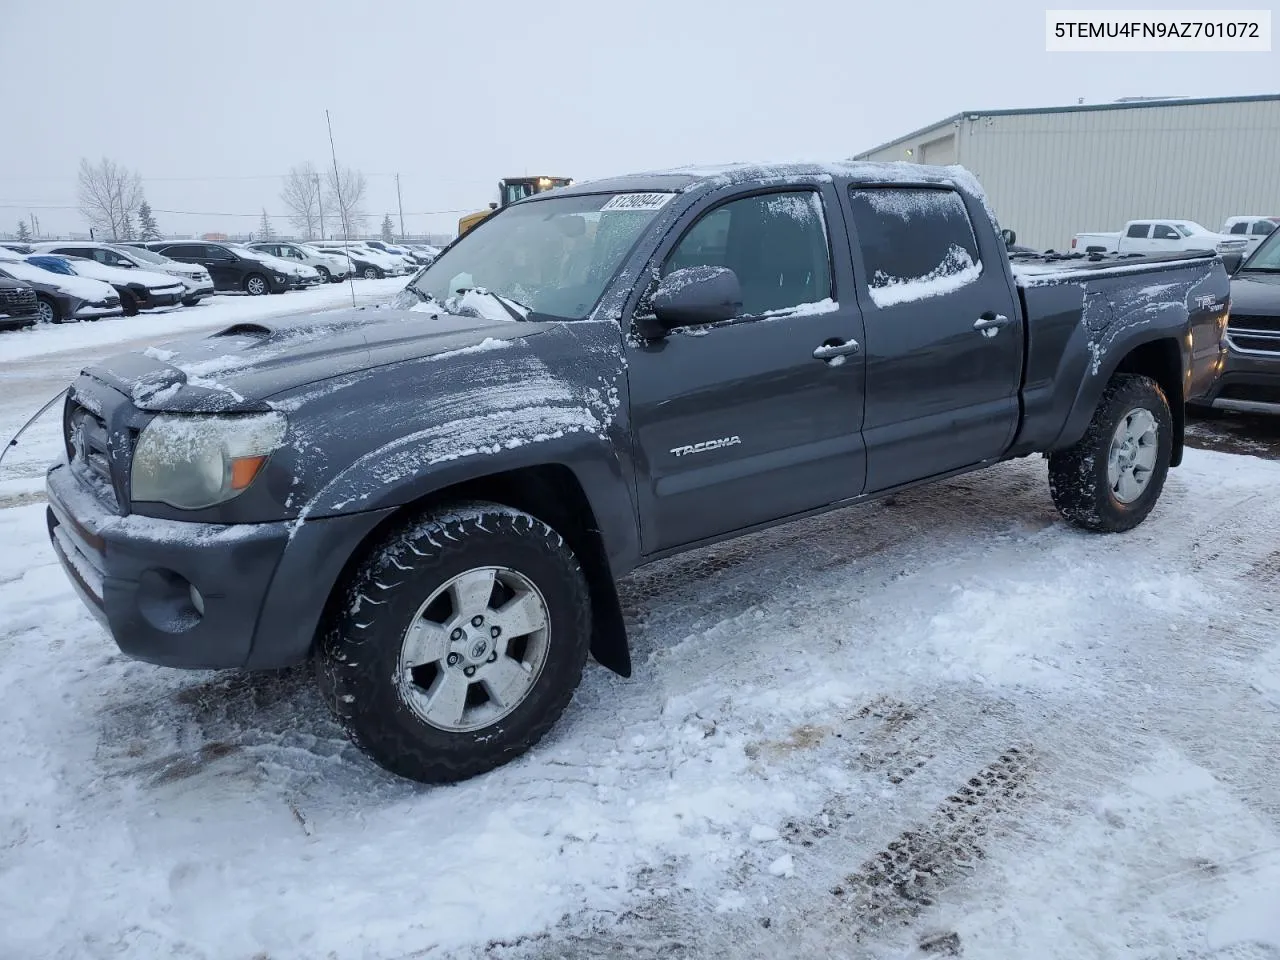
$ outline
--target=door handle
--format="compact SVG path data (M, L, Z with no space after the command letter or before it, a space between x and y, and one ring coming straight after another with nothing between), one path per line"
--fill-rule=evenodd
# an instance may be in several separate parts
M814 350L812 355L816 359L825 361L856 353L860 350L860 343L854 339L843 340L833 339L825 342Z
M986 338L991 338L997 335L1000 329L1010 323L1009 318L1004 315L988 313L984 315L974 322L973 329L981 334Z

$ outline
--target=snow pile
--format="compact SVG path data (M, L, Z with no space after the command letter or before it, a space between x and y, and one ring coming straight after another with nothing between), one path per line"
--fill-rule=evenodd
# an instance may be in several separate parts
M1039 461L1022 461L710 548L645 567L619 584L637 671L627 682L592 668L563 720L532 753L480 779L427 789L386 776L345 742L312 693L306 669L291 675L188 674L122 660L73 595L48 546L41 503L0 510L0 725L0 810L0 956L312 956L497 956L517 960L626 955L629 946L680 941L689 956L833 956L939 956L921 943L985 957L1127 956L1136 942L1153 958L1279 948L1273 917L1280 879L1275 704L1253 690L1261 669L1280 662L1273 592L1280 464L1191 450L1150 519L1130 535L1086 536L1055 519ZM1247 511L1249 525L1224 529L1221 518Z
M883 308L949 294L979 279L982 273L982 264L974 262L969 253L958 245L952 244L942 262L925 276L914 278L899 278L890 276L878 269L872 278L868 292L877 306Z

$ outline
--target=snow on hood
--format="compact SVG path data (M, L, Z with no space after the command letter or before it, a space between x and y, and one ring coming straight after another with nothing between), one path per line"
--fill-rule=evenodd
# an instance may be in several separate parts
M14 262L4 261L3 269L15 277L31 282L49 285L72 296L88 301L96 301L116 295L115 289L109 284L102 281L85 277L53 273L37 266L23 261Z
M110 266L88 259L67 258L67 262L77 275L111 283L140 283L151 289L180 286L181 284L174 276L140 269L130 269Z
M425 358L470 348L491 350L495 344L540 332L541 324L496 323L488 319L443 314L428 318L410 311L343 309L321 313L233 325L218 333L110 357L85 371L129 396L140 409L161 412L228 412L272 409L267 397L314 382L325 382L391 363Z

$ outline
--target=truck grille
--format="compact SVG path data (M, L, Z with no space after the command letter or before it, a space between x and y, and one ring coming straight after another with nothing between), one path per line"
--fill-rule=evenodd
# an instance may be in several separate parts
M1231 347L1239 351L1280 355L1280 316L1267 316L1231 314L1228 322L1227 339Z
M112 476L108 429L103 419L88 408L72 399L68 402L64 418L64 438L68 459L74 474L93 490L95 494L117 512L118 508Z

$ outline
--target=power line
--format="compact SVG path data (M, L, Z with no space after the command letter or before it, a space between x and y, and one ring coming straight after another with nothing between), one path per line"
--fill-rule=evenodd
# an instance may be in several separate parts
M261 218L262 211L251 213L198 211L164 209L152 207L153 212L162 214L219 217L240 217ZM0 208L7 209L42 210L80 210L79 205L42 204L27 202L14 203L8 202L0 202ZM406 211L405 216L429 216L470 212L471 208L452 209L425 211ZM268 212L268 217L277 218L291 218L295 215L291 213Z

